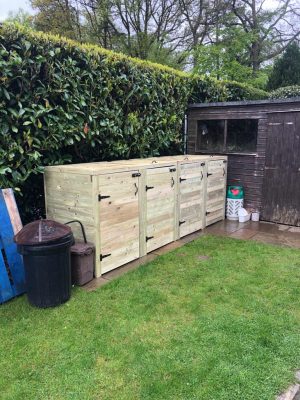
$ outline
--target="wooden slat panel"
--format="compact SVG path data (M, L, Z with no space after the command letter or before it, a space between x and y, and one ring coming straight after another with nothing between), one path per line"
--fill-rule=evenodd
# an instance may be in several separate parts
M101 272L102 274L139 257L139 203L138 199L139 181L139 177L132 177L132 173L136 173L139 171L130 171L113 174L101 175L98 177L99 181L99 193L103 196L111 196L103 199L99 202L100 222L100 230L101 250L100 252L103 256L111 254L101 260Z
M50 169L44 173L45 192L46 204L46 212L47 218L63 223L76 219L81 221L85 228L88 240L96 245L95 236L95 218L93 214L92 181L92 177L87 175L81 175L63 172L53 171ZM76 240L82 240L82 235L80 227L76 224L72 224L72 231Z
M225 215L225 201L226 187L227 165L226 160L222 160L214 161L213 160L208 162L207 192L206 199L206 213L208 213L206 217L206 226L218 221L224 219Z
M180 212L179 221L179 229L180 237L187 235L203 228L204 198L204 165L200 162L194 162L192 163L181 163L179 169L180 167L179 179L186 179L179 182L179 214Z
M176 171L170 171L177 168L174 165L167 168L146 169L146 185L153 188L146 191L147 210L146 217L146 235L148 238L153 237L146 242L147 252L150 252L157 248L169 243L175 239L175 187Z

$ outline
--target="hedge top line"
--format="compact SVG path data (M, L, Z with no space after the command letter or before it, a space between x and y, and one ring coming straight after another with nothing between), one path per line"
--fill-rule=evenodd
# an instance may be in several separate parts
M264 97L268 94L260 89L256 88L251 85L229 80L218 80L212 77L180 71L168 66L141 59L128 56L127 55L110 50L105 49L97 45L86 43L80 43L74 40L61 36L50 33L46 33L39 31L35 31L16 23L4 22L6 23L0 24L0 34L4 33L12 29L12 30L16 31L32 40L40 40L46 42L52 42L61 47L65 47L71 50L78 49L93 57L105 56L109 61L114 62L120 61L129 62L141 68L155 72L159 72L166 73L171 76L202 81L209 81L221 89L228 84L239 87L243 89L248 89L256 92L258 97Z

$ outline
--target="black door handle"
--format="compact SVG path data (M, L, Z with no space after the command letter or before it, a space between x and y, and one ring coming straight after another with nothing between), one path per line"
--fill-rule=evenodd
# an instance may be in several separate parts
M181 178L181 176L179 180L181 184L182 181L184 181L188 180L185 178Z
M146 187L146 191L147 191L154 188L154 186L148 186L146 185L145 189Z
M138 187L136 183L134 183L135 189L136 187L135 193L135 197L137 195L138 191Z
M174 187L175 183L175 181L173 177L171 179L171 187Z

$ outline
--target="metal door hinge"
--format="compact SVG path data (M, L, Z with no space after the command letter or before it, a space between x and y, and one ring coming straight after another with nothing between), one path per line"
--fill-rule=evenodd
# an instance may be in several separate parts
M146 236L146 242L148 242L150 240L154 238L154 236Z
M106 195L108 196L102 195L99 194L98 197L98 201L101 201L103 199L109 198L112 196Z
M186 222L187 221L179 221L179 226L180 226Z
M188 180L185 178L181 178L181 176L179 180L181 184L182 181L184 181Z
M141 175L141 173L133 173L132 175L133 179L135 177L140 177Z
M154 186L147 186L147 184L145 188L146 190L147 191L154 188Z
M170 168L169 171L171 172L175 172L176 170L176 168Z
M111 253L107 254L100 254L100 261L104 260L103 259L108 257L111 256Z

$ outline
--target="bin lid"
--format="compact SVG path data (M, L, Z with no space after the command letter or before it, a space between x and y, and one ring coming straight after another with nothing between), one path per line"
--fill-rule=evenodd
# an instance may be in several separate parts
M71 254L76 255L87 255L92 254L92 253L94 250L94 245L90 243L78 242L74 242L76 243L72 246L71 247Z
M14 236L14 240L17 244L24 245L36 245L49 243L60 239L66 236L71 234L71 228L68 226L52 220L43 219L32 222L26 225Z

